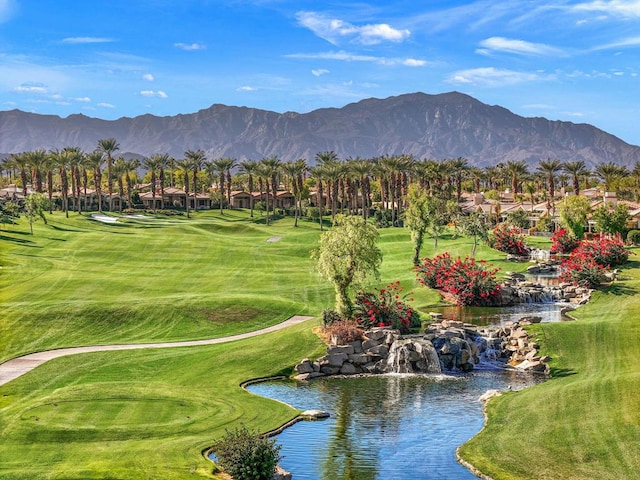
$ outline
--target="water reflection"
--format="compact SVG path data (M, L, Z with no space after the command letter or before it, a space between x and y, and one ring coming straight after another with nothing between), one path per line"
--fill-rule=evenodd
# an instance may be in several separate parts
M352 378L330 378L315 380L307 384L283 381L251 385L249 390L257 394L278 399L301 409L319 408L330 412L332 417L324 421L298 423L278 436L278 443L282 445L283 467L293 473L295 479L319 480L428 479L454 478L463 480L476 478L455 460L455 449L480 430L483 422L481 403L476 399L489 388L506 389L508 384L515 390L534 382L535 378L509 371L479 370L470 374L455 376L388 375Z

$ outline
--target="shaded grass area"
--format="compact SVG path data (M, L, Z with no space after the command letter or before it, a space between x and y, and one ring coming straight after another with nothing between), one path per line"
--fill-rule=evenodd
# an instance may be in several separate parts
M543 350L552 354L552 380L521 392L507 394L490 402L487 409L489 420L485 430L461 448L461 455L485 473L497 480L502 479L640 479L640 455L636 452L640 441L640 317L640 296L634 294L640 289L640 270L635 260L624 271L620 281L604 291L595 292L590 303L573 313L579 321L555 324L542 324L533 329Z
M1 388L0 407L0 478L8 480L63 479L163 479L212 478L213 465L199 453L224 433L224 429L242 422L262 431L274 428L296 415L294 410L280 403L251 395L238 386L245 379L290 372L291 366L304 356L318 354L320 342L311 332L311 321L280 332L227 344L189 348L107 352L60 358L46 364Z

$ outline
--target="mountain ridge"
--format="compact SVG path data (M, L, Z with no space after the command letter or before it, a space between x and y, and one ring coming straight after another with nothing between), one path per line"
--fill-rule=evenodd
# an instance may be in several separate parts
M512 160L523 160L531 164L551 157L566 161L584 160L589 166L610 161L629 166L640 160L640 147L632 145L592 125L547 119L543 117L522 117L499 105L487 105L466 94L454 92L433 95L417 92L380 99L369 98L340 107L322 108L305 113L289 112L282 113L242 106L230 106L217 103L195 112L170 116L143 115L106 120L78 113L63 117L24 112L20 110L0 111L0 152L15 153L42 148L48 150L76 146L86 151L93 151L99 139L113 137L120 143L120 151L146 156L156 153L167 153L181 159L186 150L203 149L209 158L232 157L242 160L276 156L286 161L305 157L311 164L317 152L332 150L341 158L356 157L368 158L386 155L412 154L417 158L467 158L472 165L484 166Z

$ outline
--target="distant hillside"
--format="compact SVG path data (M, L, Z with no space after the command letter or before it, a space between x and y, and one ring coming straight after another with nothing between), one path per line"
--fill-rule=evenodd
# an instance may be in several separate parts
M466 157L472 164L483 166L511 160L524 160L533 164L542 159L555 158L565 161L584 160L589 165L611 161L629 166L640 159L640 147L631 145L591 125L517 116L503 107L486 105L467 95L453 92L436 95L417 93L381 99L368 99L339 108L320 109L304 114L289 112L283 114L244 107L234 107L216 104L195 113L164 117L146 115L109 121L78 114L64 118L28 113L18 110L0 112L0 152L13 153L37 149L59 149L68 146L78 146L86 151L92 151L100 138L115 137L120 145L120 151L147 156L160 151L181 159L185 151L203 149L209 158L234 157L241 160L277 156L283 160L304 158L312 162L316 153L333 150L343 159L357 156L368 158L384 155L411 154L418 158L440 159Z

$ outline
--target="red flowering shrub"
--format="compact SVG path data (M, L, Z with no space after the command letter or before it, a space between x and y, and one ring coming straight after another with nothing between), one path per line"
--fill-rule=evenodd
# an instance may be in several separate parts
M561 267L562 272L559 280L570 282L582 286L592 288L607 280L605 274L608 268L623 264L628 260L629 252L624 248L624 244L620 236L602 236L601 238L593 240L584 240L579 243L578 247L574 249L569 258L562 263Z
M562 272L559 278L561 282L569 282L584 287L593 288L606 280L606 270L604 266L597 263L593 258L588 256L583 252L577 252L577 250L571 253L570 259L565 260L562 264Z
M447 253L433 259L425 259L423 265L416 267L417 274L421 284L438 289L451 296L458 305L474 305L478 306L494 304L500 290L500 285L496 279L496 273L500 270L482 261L476 262L474 258L467 257L462 261L459 256L454 262Z
M438 283L437 281L439 277L445 274L450 268L453 263L453 260L448 252L442 254L432 258L425 258L422 265L417 266L416 269L419 275L421 284L422 284L430 288L437 288Z
M398 280L387 285L386 287L375 292L358 292L355 298L353 312L355 321L361 326L366 329L379 326L384 327L390 326L399 330L403 333L409 332L411 326L415 326L419 325L419 314L403 301L406 296L401 297L401 293L403 289Z
M578 247L580 241L573 236L572 234L565 229L560 229L555 232L551 239L552 239L552 245L550 249L550 254L567 254L571 253L574 249Z
M503 223L502 223L497 225L489 236L488 245L495 249L512 255L523 256L529 255L529 249L524 242L524 236L519 228Z
M621 265L627 262L629 255L629 251L625 249L624 243L619 235L613 236L606 235L594 240L583 240L575 251L583 253L588 257L593 258L596 263L606 267L613 267Z

